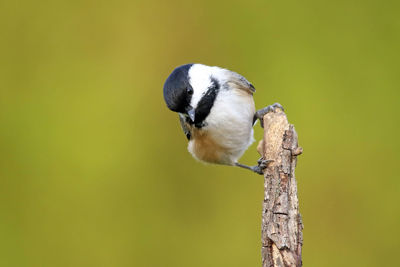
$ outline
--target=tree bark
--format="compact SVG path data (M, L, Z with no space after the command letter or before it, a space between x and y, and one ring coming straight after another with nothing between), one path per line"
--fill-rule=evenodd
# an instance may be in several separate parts
M302 154L302 148L298 146L298 141L297 134L293 125L289 124L285 114L280 108L275 108L274 112L267 113L264 117L264 136L257 149L265 160L272 160L264 171L264 196L262 216L262 267L283 266L302 266L301 254L303 241L302 234L303 225L299 209L297 191L297 184L294 173L298 155Z

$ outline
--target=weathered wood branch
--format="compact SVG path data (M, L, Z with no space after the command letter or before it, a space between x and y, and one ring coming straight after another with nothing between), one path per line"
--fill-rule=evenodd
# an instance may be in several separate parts
M274 112L267 113L264 117L264 136L257 149L264 159L269 160L273 160L264 171L264 196L262 218L262 267L289 266L302 266L302 261L301 254L303 241L302 234L303 225L299 209L297 191L297 184L294 173L298 155L302 153L302 148L298 146L298 141L297 134L293 125L289 124L285 113L277 107Z

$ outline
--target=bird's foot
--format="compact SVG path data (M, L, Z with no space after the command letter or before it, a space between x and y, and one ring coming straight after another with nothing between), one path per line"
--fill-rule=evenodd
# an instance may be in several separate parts
M255 117L260 120L261 126L263 129L264 127L263 119L264 115L265 115L270 112L275 112L275 109L278 108L284 111L284 109L282 105L278 103L273 103L275 104L270 105L259 110L255 113Z
M268 167L269 163L270 163L274 160L265 160L262 158L261 158L257 161L258 163L258 165L252 166L250 166L238 163L235 163L236 166L250 170L258 174L263 175L263 173L264 169Z

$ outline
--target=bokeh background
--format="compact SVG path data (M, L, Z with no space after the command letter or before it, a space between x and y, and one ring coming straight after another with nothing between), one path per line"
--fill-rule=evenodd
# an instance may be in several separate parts
M304 229L303 266L397 266L400 231L399 122L400 86L399 63L400 25L398 1L258 1L163 1L159 0L107 1L34 1L0 1L0 266L219 266L261 266L260 232L263 185L261 177L237 168L205 165L195 161L186 150L186 141L175 114L167 110L161 96L164 81L173 68L181 64L195 62L225 67L241 73L257 87L255 99L258 108L278 101L285 106L290 122L295 124L304 153L299 159L296 171ZM252 165L258 157L253 144L241 161ZM261 139L262 131L256 126L256 139Z

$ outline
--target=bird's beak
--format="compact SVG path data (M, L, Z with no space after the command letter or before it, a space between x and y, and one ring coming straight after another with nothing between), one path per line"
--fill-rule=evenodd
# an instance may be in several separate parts
M190 108L187 112L188 115L191 121L194 122L195 120L195 110L194 108Z

